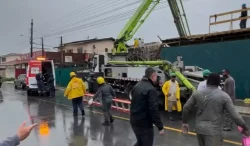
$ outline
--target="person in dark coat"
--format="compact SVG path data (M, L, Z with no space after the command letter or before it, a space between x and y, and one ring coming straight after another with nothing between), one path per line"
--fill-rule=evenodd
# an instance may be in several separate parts
M154 85L157 81L157 74L156 70L150 67L145 70L145 75L140 82L136 84L132 90L132 96L130 112L130 122L133 130L137 139L137 144L136 142L135 146L153 146L154 132L153 128L153 124L157 127L160 132L160 135L164 134L163 124L158 110L157 93L157 91Z
M94 100L100 96L101 96L102 103L102 107L104 118L104 123L101 124L103 125L111 125L109 124L113 123L114 119L111 113L111 109L112 103L113 98L115 98L115 93L113 89L110 85L106 84L104 78L102 77L98 77L97 80L97 82L99 86L99 88L95 95L94 94L93 100Z
M55 97L55 92L54 79L52 72L50 75L49 73L49 77L47 83L49 89L50 95L50 97Z
M43 72L39 72L36 76L37 83L39 96L40 96L44 93L46 92L44 86L44 77L42 73Z
M241 14L240 18L245 17L249 16L248 15L248 11L245 9L247 9L246 4L242 4L242 10L245 10L241 12ZM247 19L242 19L240 22L240 27L241 29L246 28L246 25Z
M0 78L0 89L2 85L2 79L3 79L1 75Z
M236 97L235 94L235 81L231 75L230 76L230 71L228 69L224 69L222 72L223 75L225 79L223 90L224 92L228 94L231 99L234 104L235 102ZM230 115L227 111L225 111L224 120L225 118L223 129L225 131L231 131L233 127L233 121Z

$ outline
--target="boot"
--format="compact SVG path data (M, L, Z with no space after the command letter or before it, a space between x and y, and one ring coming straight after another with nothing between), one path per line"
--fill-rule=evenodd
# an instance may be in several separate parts
M114 121L114 119L111 115L110 119L110 123L113 123Z
M169 112L169 118L171 121L175 121L174 120L172 113L173 112Z
M83 109L82 111L82 116L86 115L85 114L85 111Z
M182 112L180 112L178 113L180 120L182 120Z
M73 116L76 117L78 116L78 113L77 112L73 112Z
M101 124L104 126L109 126L111 124L107 121L106 121Z

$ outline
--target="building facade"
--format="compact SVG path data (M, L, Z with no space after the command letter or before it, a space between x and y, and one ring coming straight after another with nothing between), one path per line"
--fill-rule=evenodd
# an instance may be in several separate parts
M92 39L79 41L71 42L63 44L63 49L65 53L77 53L84 54L84 53L91 54L95 54L93 53L100 54L105 54L107 52L111 53L112 51L113 46L114 48L114 43L115 39L113 38L104 38L102 39ZM59 49L58 51L60 51Z
M21 54L11 53L6 55L0 56L0 63L4 63L13 61L18 60L22 59L21 58Z

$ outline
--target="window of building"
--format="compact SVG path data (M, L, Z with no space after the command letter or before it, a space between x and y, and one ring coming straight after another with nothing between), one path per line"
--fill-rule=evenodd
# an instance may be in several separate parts
M67 50L67 53L73 53L73 51L74 50L71 49Z
M77 53L83 53L83 49L81 48L77 48Z
M1 58L1 62L6 62L6 58Z

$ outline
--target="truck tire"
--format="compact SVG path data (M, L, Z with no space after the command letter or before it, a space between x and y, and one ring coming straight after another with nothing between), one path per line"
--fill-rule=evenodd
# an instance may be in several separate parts
M126 90L127 98L130 100L132 100L132 90L134 86L134 84L128 83Z

